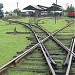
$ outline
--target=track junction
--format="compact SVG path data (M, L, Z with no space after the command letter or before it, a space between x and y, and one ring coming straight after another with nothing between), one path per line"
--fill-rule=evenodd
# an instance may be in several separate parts
M34 72L40 75L75 75L75 52L74 54L75 47L75 43L74 26L74 20L69 21L67 25L61 29L55 31L51 33L50 33L45 29L43 28L38 24L37 23L33 24L30 22L31 23L26 23L18 21L12 20L6 20L6 21L14 23L20 24L27 28L31 31L31 37L28 37L29 40L34 41L28 46L26 51L18 52L17 53L14 57L13 55L13 59L0 68L0 75L11 75L11 72L16 72L14 71L22 72L20 71L25 72Z

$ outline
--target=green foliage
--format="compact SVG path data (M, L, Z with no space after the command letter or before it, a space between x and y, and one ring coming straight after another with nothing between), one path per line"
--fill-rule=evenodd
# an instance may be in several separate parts
M5 14L9 14L8 10L7 12L6 10Z
M0 4L0 9L4 8L3 7L3 4L1 2Z
M71 3L71 5L67 7L67 12L74 12L75 9L72 5Z
M16 12L19 17L19 13L22 11L18 9L14 9L13 11L15 14Z
M22 12L20 10L16 9L15 8L13 12L15 13Z
M3 16L3 10L2 12L3 5L4 4L0 3L0 18L4 17Z

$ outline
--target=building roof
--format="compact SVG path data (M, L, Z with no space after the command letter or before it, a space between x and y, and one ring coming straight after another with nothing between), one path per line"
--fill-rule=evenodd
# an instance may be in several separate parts
M45 10L52 11L61 11L63 10L59 7L53 6L50 7Z
M50 7L45 10L52 11L62 11L62 6L55 4L54 2L51 7Z
M35 5L37 6L30 5L24 8L23 10L38 10L42 11L46 10L47 11L62 11L62 6L58 5L54 3L53 3L51 7L48 7L40 5Z
M22 10L44 10L48 8L48 7L40 5L35 6L31 5L30 5L26 7Z
M22 10L40 10L42 9L37 6L30 5L26 7Z
M48 7L40 5L36 5L39 7L44 10L45 9L49 8Z
M54 3L51 5L59 7L63 7Z

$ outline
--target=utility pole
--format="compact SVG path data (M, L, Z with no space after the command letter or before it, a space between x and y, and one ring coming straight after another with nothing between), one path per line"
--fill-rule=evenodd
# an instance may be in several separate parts
M56 3L55 12L57 8L57 0L56 0ZM56 23L56 11L55 13L55 25Z
M56 0L56 4L57 4L57 0Z
M17 11L18 9L18 5L19 3L17 1Z

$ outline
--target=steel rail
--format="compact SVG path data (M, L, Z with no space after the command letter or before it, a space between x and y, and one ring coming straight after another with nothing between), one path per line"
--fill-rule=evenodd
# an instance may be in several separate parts
M40 44L39 44L43 53L44 56L46 60L49 67L49 69L52 73L52 75L56 75L54 70L51 64L51 61L50 61L48 56L47 56L45 51L41 43L40 42L40 41L37 34L36 34L34 30L33 32L37 40Z
M54 70L51 64L49 59L46 54L39 40L38 40L40 44L40 46L44 55L49 67L52 73L52 75L56 75Z
M70 52L71 51L58 40L54 37L54 39L53 40L56 42L67 51L68 51L69 54ZM44 31L49 35L47 31L45 29ZM53 38L53 36L51 36L52 38Z
M51 36L53 40L55 40L57 44L58 44L68 52L74 55L72 56L75 57L75 53L70 50L69 48L64 45L58 40L54 37L52 36Z
M71 52L70 53L71 50L63 44L57 39L53 36L51 36L54 41L58 44L64 49L68 52L68 55L66 59L65 61L66 63L68 59L67 59L69 56L69 55ZM37 25L38 27L39 28L45 32L45 34L46 32L48 36L49 35L48 31L45 29L44 29L39 25ZM66 26L67 27L72 24L69 24ZM64 26L64 28L61 29L61 30L66 28ZM67 63L62 64L65 65ZM72 53L75 55L73 52ZM47 53L48 53L48 52L47 51Z
M73 54L71 53L70 57L68 63L69 61L68 65L67 70L65 75L69 75L72 62ZM75 43L75 36L72 40L73 43L72 44L71 51L73 52L74 51Z
M62 30L60 29L52 33L48 36L42 40L41 39L40 43L38 43L33 46L29 49L21 54L10 61L4 65L0 68L0 73L2 73L4 68L8 67L13 64L16 60L20 58L20 59L24 57L26 56L24 55L26 55L31 52L31 51L37 47L38 47L39 44L44 42L48 40L49 38L50 37L60 31ZM14 21L11 20L11 22L15 23L20 22L17 24L25 25L25 23L24 22ZM62 29L63 29L63 28L62 27Z
M66 59L64 63L63 64L63 65L67 65L68 63L69 57L71 52L74 56L75 55L73 51L72 52L70 47L70 49L64 45L57 39L53 36L51 36L54 41L67 51L68 51L68 54ZM46 31L48 30L42 29L44 31L49 35L50 34ZM38 26L42 28L39 24Z
M64 29L68 27L69 26L74 23L73 19L72 21L62 28L57 31L59 32ZM42 28L42 26L37 24L36 27L38 27L42 30L48 34L46 35L50 35L50 33L44 28ZM35 25L34 24L34 26L35 26ZM54 35L55 35L55 34L54 33Z
M64 49L68 52L70 52L75 56L75 53L71 52L70 49L67 47L54 37L52 36L51 36L54 41L58 44Z
M67 51L70 52L69 48L68 48L64 45L58 40L52 35L51 37L54 37L53 39L56 43L57 40L57 43ZM69 24L68 24L64 27L58 30L57 31L54 35L62 30L66 28L75 22L73 21ZM40 29L47 33L48 37L50 35L47 30L42 28L40 25L38 25ZM27 23L22 22L18 22L20 23L24 25L25 24ZM11 21L14 22L14 21L10 20L7 21ZM75 56L75 53L72 54ZM15 21L16 24L16 22L17 22L19 21ZM34 24L34 26L35 26L35 25ZM54 40L54 38L55 38L55 39Z
M18 60L22 59L24 57L28 54L34 49L39 46L39 44L44 42L48 40L50 36L53 35L59 31L54 31L56 32L50 33L52 34L48 36L42 40L41 39L40 43L38 43L33 46L29 49L24 52L13 59L11 60L7 63L1 67L0 68L0 73L2 73L5 69L3 68L9 67ZM17 22L11 21L15 23ZM25 25L24 23L23 25ZM22 24L22 23L21 22L21 24ZM3 71L3 69L4 69L4 70Z
M50 60L53 65L57 65L56 64L50 55L48 51L44 45L43 43L40 43L45 50L45 51L48 56ZM38 42L39 42L38 39L41 41L39 37L33 29L31 24L30 27L28 26L34 34L35 37Z
M71 50L63 44L57 39L52 34L50 38L53 39L56 43L59 44L62 48L65 49L67 52L72 53L75 58L75 53L74 52L71 52ZM63 28L57 31L57 33L66 28L75 22L73 21L70 24L67 24L65 27L62 28ZM48 36L50 35L46 29L43 29L40 25L38 25L40 29L41 28L43 31L47 33ZM55 35L56 33L54 34ZM52 37L52 38L51 37Z
M64 49L69 53L72 53L74 56L75 58L75 53L70 51L70 49L63 44L57 39L52 35L51 38L52 36L51 40L52 39ZM57 31L59 32L64 29L68 27L69 26L75 22L73 21L71 21L70 25L69 22L66 26L59 30ZM47 33L48 37L50 34L47 30L42 28L40 25L36 25L36 27L40 28L42 30ZM34 26L35 26L35 25L34 24ZM55 34L54 33L54 35L55 35ZM68 56L67 57L68 59Z
M44 45L42 47L43 42L41 45L40 40L38 36L34 30L33 29L31 24L30 27L28 26L34 34L34 35L36 39L40 44L38 45L40 46L44 56L46 60L50 70L51 71L53 75L56 75L54 70L51 64L51 62L56 65L56 64L52 58L50 56ZM46 52L45 53L45 51L46 51ZM46 56L46 54L47 54L47 55Z
M68 52L67 56L63 64L64 66L68 64L69 56L70 56L70 52ZM70 48L70 50L71 50L71 49Z
M69 51L67 55L67 56L63 64L64 66L67 65L68 65L69 58L71 53ZM70 51L73 43L73 38L70 46Z
M64 49L69 53L71 53L70 49L63 44L57 39L52 35L51 38L52 36L51 40L52 39ZM69 24L68 22L67 26L64 27L57 32L59 32L64 29L68 27L69 26L75 22L73 21ZM36 25L45 32L48 34L46 35L50 35L50 33L45 29L43 29L40 25ZM72 52L74 56L75 58L75 53L73 52ZM68 55L67 58L69 57ZM54 33L54 35L55 35L55 34ZM67 61L67 60L66 59L66 61Z
M46 48L44 44L42 42L42 45L45 50L45 51L47 54L49 58L52 62L51 63L56 66L57 65L54 61L50 55L48 50Z

